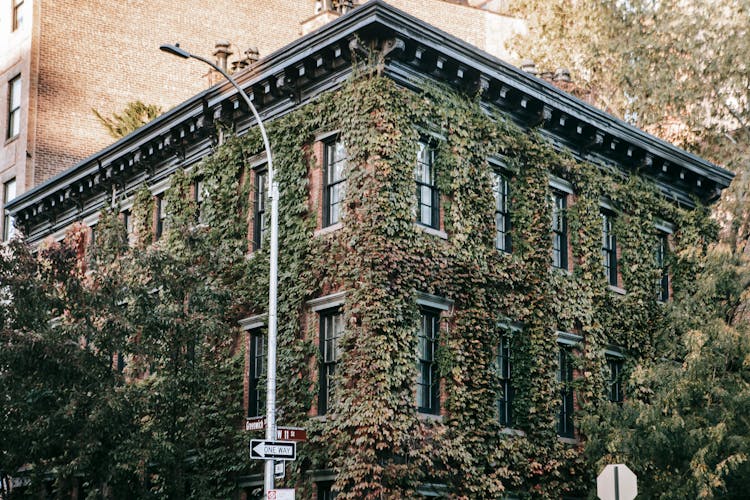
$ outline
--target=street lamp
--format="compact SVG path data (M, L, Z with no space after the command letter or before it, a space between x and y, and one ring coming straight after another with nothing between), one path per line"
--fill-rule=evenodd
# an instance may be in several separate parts
M278 183L274 181L274 174L272 162L272 153L264 125L255 107L249 97L233 78L220 67L209 60L200 56L192 54L181 48L179 44L171 45L160 45L160 50L185 59L192 58L204 62L222 75L235 87L252 112L258 124L264 144L267 160L268 182L271 204L270 261L269 285L268 330L266 418L266 440L275 441L277 437L276 412L276 361L277 327L277 295L278 273L278 200L279 196ZM264 473L264 485L265 497L274 487L274 459L266 459Z

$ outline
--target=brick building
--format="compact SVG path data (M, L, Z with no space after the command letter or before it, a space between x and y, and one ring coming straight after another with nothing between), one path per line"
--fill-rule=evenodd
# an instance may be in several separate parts
M102 2L12 0L6 9L8 15L0 16L0 103L0 126L3 136L0 152L0 180L4 192L0 194L0 204L63 171L113 142L92 110L107 116L122 111L129 102L138 101L159 106L165 111L209 86L210 76L201 65L186 65L158 54L159 44L180 41L197 54L212 58L216 41L229 41L230 65L246 58L245 51L255 47L261 55L266 55L341 14L332 3L307 0L274 0L245 3L229 0L207 3L193 0L180 2ZM524 27L519 21L469 6L432 0L400 0L393 3L411 13L419 13L437 26L501 57L505 55L503 42L513 31ZM6 237L10 227L1 230Z
M302 353L294 370L280 376L281 395L299 380L310 381L309 400L284 414L286 422L306 426L311 437L289 486L306 487L320 499L332 498L332 488L351 493L365 467L371 490L394 496L459 494L496 499L504 489L558 488L559 495L584 496L590 489L580 465L577 409L589 404L576 388L587 387L614 405L623 398L620 374L626 358L642 355L670 297L689 282L672 282L665 257L688 229L696 206L714 202L733 174L649 135L463 41L379 0L359 7L264 58L237 76L267 123L282 127L271 143L297 141L300 160L274 159L289 183L285 203L297 210L286 218L280 241L304 242L293 269L312 268L303 297L281 296L301 316L283 319L282 335L314 347L315 354ZM154 232L167 217L162 198L177 170L198 173L224 139L223 127L243 138L253 134L256 123L231 85L221 83L188 99L144 127L19 196L7 208L31 244L62 236L73 223L83 221L94 230L101 209L116 199L126 226L136 191L147 185ZM264 302L260 296L247 305L248 315L238 319L247 344L243 397L246 417L262 414ZM264 155L257 145L242 158L241 176L249 185L247 224L249 262L260 267L264 254ZM261 475L251 469L237 481L247 498L257 494ZM554 457L560 469L523 472L542 452ZM285 129L285 119L307 117L293 129ZM193 195L200 196L205 178L197 177ZM362 438L375 449L353 446ZM289 288L301 277L287 277Z

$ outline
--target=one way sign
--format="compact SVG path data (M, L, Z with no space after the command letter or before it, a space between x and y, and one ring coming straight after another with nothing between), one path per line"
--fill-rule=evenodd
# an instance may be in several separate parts
M294 442L275 441L255 440L251 440L250 447L250 454L252 459L265 459L288 460L296 460L296 443Z

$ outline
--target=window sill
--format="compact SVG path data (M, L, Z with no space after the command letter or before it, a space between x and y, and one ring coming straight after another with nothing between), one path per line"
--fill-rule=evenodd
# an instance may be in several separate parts
M526 435L525 431L508 427L503 427L500 432L500 433L505 435L521 437L526 436Z
M420 412L418 411L417 415L420 420L430 421L437 422L442 422L443 420L443 416L441 415L432 414Z
M575 438L573 438L558 436L557 438L559 442L563 443L564 444L575 445L579 444L579 440Z
M431 235L436 236L447 241L448 237L447 233L441 230L430 227L415 222L415 225L424 232Z
M14 137L6 138L6 139L4 143L4 146L6 146L20 138L20 133L13 136Z
M314 236L316 237L325 235L336 231L342 228L344 223L340 222L335 223L335 224L319 229L314 232Z
M620 287L612 285L608 285L608 290L620 295L624 295L626 294L626 290Z

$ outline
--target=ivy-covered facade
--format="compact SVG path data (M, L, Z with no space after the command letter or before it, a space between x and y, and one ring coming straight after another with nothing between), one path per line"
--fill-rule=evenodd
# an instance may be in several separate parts
M658 340L667 329L664 305L690 287L694 262L688 250L713 239L715 229L706 208L731 179L731 174L634 128L379 1L373 1L265 59L238 78L265 116L280 187L279 425L306 428L308 437L277 484L297 488L298 498L448 498L586 497L595 486L597 451L586 447L595 436L598 416L630 396L623 382L633 359L662 356ZM244 381L229 377L244 414L235 416L239 443L262 435L243 430L242 419L264 413L264 337L268 268L265 159L259 133L241 100L227 84L204 92L98 154L15 200L9 208L30 243L61 235L77 220L93 226L92 248L108 240L99 213L106 208L129 234L131 252L151 245L182 255L196 240L213 249L212 271L222 276L237 327L225 335L238 340L233 354L244 356ZM236 449L228 456L237 493L252 499L261 484L260 464L236 460Z

